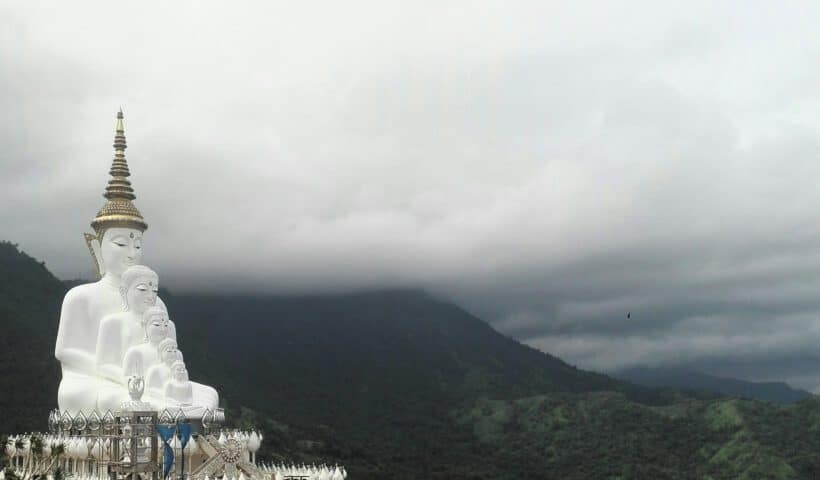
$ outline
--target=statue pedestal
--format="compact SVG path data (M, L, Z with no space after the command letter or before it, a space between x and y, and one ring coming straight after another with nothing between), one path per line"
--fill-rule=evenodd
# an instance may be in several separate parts
M73 417L66 412L53 411L49 418L49 426L52 434L76 443L83 452L73 464L74 473L84 475L91 473L97 477L111 480L142 479L160 480L166 454L158 438L158 426L170 427L175 438L182 425L190 428L192 441L204 448L196 447L191 453L174 446L172 467L170 475L177 479L182 473L189 477L215 455L214 448L222 448L213 435L223 436L224 410L218 409L200 418L186 418L181 410L176 412L176 417L166 410L160 413L154 410L132 410L128 406L149 405L142 402L133 400L124 403L125 410L100 415L96 411L87 417L82 413ZM241 471L258 473L254 465L242 464ZM231 446L247 449L247 445L232 440Z

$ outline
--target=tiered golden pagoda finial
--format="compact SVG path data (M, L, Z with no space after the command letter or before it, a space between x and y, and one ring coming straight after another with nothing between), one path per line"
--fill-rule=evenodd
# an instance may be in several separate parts
M99 239L108 228L114 227L133 228L142 231L147 230L147 224L138 210L132 203L136 196L129 180L130 173L125 156L126 142L124 130L122 108L117 115L116 131L113 145L115 153L109 173L111 177L103 195L108 200L91 223Z

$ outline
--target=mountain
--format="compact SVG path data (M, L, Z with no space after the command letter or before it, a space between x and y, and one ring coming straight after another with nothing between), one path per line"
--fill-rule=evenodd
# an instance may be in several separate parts
M475 443L470 427L452 422L457 412L483 398L510 399L553 392L619 391L626 398L666 405L675 395L631 385L599 374L579 370L554 357L525 346L496 332L486 323L454 305L420 291L396 290L338 295L314 295L298 297L167 296L163 297L175 321L187 365L206 383L216 386L230 406L235 403L284 424L301 427L316 448L315 457L357 462L350 471L383 479L388 472L415 479L422 467L439 464L462 465L487 464L490 457L473 450ZM440 473L449 479L462 474L449 468Z
M0 433L30 431L34 429L44 429L48 412L56 406L57 387L60 376L59 366L53 356L61 303L67 288L45 268L44 264L19 251L15 244L0 241L0 329L0 414Z
M262 296L174 295L162 292L177 327L180 341L192 378L217 387L234 425L259 427L266 433L261 458L345 463L353 479L497 479L530 478L590 479L605 478L816 478L820 471L820 402L813 398L788 406L665 388L647 388L575 368L558 359L517 343L452 303L412 289L336 295ZM65 288L43 265L6 242L0 245L0 312L4 329L0 347L0 433L44 430L48 411L55 406L59 369L52 355L60 304Z
M664 387L711 392L729 396L740 397L760 400L777 404L791 404L813 397L812 393L799 389L794 389L784 382L753 382L731 378L719 377L681 367L636 367L615 372L614 376L637 384L652 387Z

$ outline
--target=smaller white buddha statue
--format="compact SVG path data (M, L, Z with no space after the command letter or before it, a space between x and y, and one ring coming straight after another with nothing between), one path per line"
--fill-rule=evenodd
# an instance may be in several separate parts
M178 360L173 363L171 369L172 373L171 377L166 383L164 389L164 395L167 406L182 407L190 407L193 403L193 388L189 379L187 370L183 361Z
M143 323L145 334L145 342L131 347L126 352L123 361L123 371L126 378L123 379L123 383L127 382L127 377L135 375L144 377L148 368L160 362L158 347L161 341L168 337L168 321L165 309L158 307L151 307L144 312Z
M179 349L175 340L167 337L165 340L161 341L158 347L161 363L153 365L147 370L146 379L146 388L152 402L160 405L165 397L165 388L168 382L173 379L173 365L178 362L184 362L184 355ZM190 408L182 408L187 414L200 415L206 407L212 410L219 406L219 399L218 394L214 388L193 381L187 380L193 392L194 405ZM180 406L172 401L167 407Z
M171 367L177 361L183 361L183 356L177 347L177 342L171 338L166 338L160 342L158 349L161 362L149 367L146 374L146 387L148 394L155 398L164 398L164 386L171 377Z
M96 347L96 361L98 374L104 378L119 383L123 377L123 361L125 352L131 347L144 342L143 316L146 310L156 305L159 283L157 274L148 267L141 265L137 265L127 268L121 277L120 291L123 302L124 311L106 316L101 320Z

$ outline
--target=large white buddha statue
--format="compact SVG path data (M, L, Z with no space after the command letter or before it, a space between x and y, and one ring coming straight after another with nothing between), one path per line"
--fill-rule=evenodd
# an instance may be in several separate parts
M75 413L82 411L87 415L98 407L99 392L118 384L115 378L120 369L98 368L110 364L111 359L124 354L122 335L105 335L100 340L100 330L103 319L111 315L123 313L122 278L127 269L141 263L143 239L147 224L132 202L136 198L129 179L130 173L125 157L126 144L121 110L118 114L114 144L115 154L110 171L111 177L103 195L106 202L91 223L95 234L85 234L86 241L101 277L99 281L74 287L64 296L54 354L61 364L62 376L58 391L59 410ZM134 295L127 300L129 308L137 309L140 302L149 303L153 299L157 307L166 308L153 291L150 295ZM214 399L209 397L207 402L198 403L195 395L194 404L214 407ZM125 396L127 396L127 386L120 383ZM128 277L129 282L141 280ZM133 339L130 330L127 338ZM106 325L106 331L110 331L110 325Z

